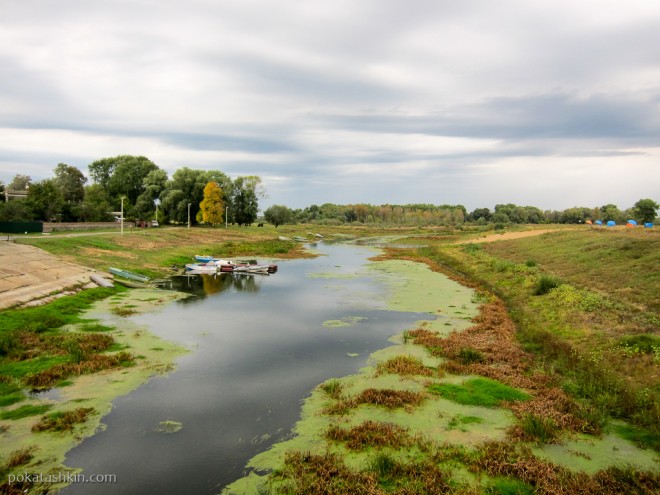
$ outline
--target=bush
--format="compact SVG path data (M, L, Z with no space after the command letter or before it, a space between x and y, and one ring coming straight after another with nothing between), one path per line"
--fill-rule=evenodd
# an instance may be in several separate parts
M560 286L560 281L554 277L545 275L544 275L539 278L534 291L534 295L543 295L548 293L552 290Z

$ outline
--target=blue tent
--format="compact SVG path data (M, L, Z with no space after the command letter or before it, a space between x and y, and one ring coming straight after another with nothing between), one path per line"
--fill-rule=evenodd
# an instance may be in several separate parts
M644 226L646 228L651 228L653 227L653 223L652 223L648 222L650 223L645 223Z
M597 225L601 225L604 223L600 220L596 220L595 223Z
M632 220L628 220L627 223L631 225L637 226L638 225L636 221L631 219Z
M616 222L612 220L611 220L607 222L607 226L610 227L615 226L616 224Z

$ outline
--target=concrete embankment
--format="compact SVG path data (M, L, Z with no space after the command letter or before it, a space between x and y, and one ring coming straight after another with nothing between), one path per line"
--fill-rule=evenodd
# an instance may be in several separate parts
M90 275L100 273L92 269L62 260L36 247L8 242L0 242L0 310L10 307L44 303L67 292L90 284Z

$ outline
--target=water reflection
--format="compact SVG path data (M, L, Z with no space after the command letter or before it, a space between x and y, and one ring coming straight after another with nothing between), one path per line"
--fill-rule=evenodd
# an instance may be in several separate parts
M203 298L214 294L218 294L232 289L241 292L256 292L260 290L264 275L223 273L219 273L214 275L207 274L185 275L173 276L161 287L170 290L185 292ZM192 300L186 300L188 303Z

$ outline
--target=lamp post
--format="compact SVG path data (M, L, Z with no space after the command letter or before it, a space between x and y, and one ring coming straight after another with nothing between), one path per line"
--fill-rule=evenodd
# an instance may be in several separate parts
M188 206L188 229L190 229L190 209L191 203L188 203L187 208Z
M226 228L228 228L228 207L226 207L226 212L225 217L226 223L225 221L226 225Z
M123 208L123 204L125 197L123 196L119 199L121 199L121 212L120 221L121 235L123 235L124 217Z

